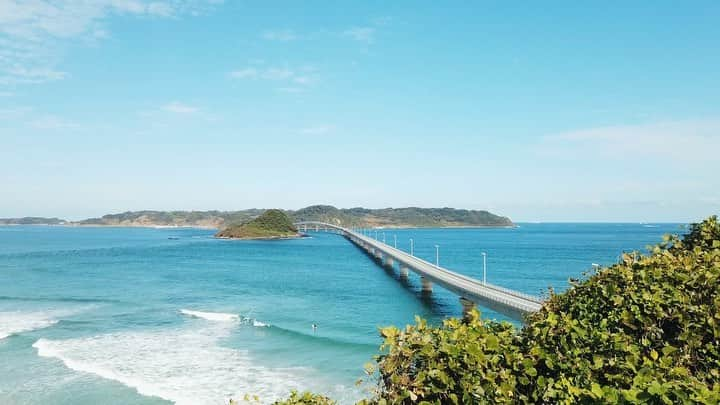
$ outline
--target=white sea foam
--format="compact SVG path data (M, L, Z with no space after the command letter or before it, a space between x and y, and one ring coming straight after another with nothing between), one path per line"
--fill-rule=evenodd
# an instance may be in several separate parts
M307 369L299 368L282 369L265 367L254 363L247 352L220 346L218 340L225 339L236 325L228 322L212 322L201 328L191 330L188 326L170 330L115 333L86 338L63 340L52 340L40 339L34 344L39 356L58 358L69 368L77 371L91 373L107 379L117 381L134 388L142 395L160 397L181 405L190 404L226 404L229 398L242 399L245 394L258 395L264 404L286 396L292 388L312 388L312 382Z
M191 317L200 318L212 321L221 322L225 322L238 321L243 324L251 325L255 327L269 327L270 325L253 318L243 317L237 314L223 313L201 311L182 309L179 311L183 314Z
M185 315L193 317L206 319L206 320L223 322L236 321L240 320L240 316L236 314L225 313L207 312L184 309L181 309L180 312Z
M45 312L21 312L0 312L0 340L16 334L45 328L57 323L53 313Z

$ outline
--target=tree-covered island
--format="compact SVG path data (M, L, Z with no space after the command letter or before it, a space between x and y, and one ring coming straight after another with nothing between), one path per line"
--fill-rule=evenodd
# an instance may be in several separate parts
M297 229L288 215L282 211L277 209L271 209L266 211L255 219L239 224L231 225L214 235L219 238L238 239L270 239L293 238L302 236Z

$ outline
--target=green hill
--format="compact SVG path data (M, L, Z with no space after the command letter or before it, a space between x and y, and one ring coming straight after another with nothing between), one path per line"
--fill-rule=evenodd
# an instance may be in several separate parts
M24 217L20 218L0 218L0 225L56 225L65 224L67 221L57 218L31 217Z
M329 205L314 205L302 209L283 211L295 221L320 221L347 227L387 227L391 228L412 227L481 227L485 226L502 227L513 226L512 220L483 210L471 210L448 208L420 208L416 207L375 209L359 208L340 209ZM183 226L222 229L231 225L245 223L260 216L265 210L261 209L246 209L235 211L157 211L153 210L131 211L71 222L55 218L32 218L0 219L0 224L55 224L134 227L170 226Z
M290 217L281 210L271 209L266 211L258 217L245 223L236 225L232 225L214 235L220 238L247 239L286 238L299 236L298 230L294 226Z
M313 205L290 213L296 221L321 221L343 226L398 227L471 227L494 226L505 227L514 225L509 218L496 215L484 210L471 210L448 208L420 208L416 207L373 209L360 208L340 209L332 206L322 205Z

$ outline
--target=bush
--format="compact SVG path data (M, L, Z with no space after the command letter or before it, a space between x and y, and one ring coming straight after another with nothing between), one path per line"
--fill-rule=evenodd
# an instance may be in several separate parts
M276 401L273 405L335 405L336 402L324 396L307 392L299 393L297 391L293 390L290 397L286 400L282 401Z

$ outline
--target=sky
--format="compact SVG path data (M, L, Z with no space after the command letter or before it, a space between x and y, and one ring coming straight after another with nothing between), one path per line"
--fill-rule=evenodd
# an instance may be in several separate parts
M317 203L346 207L450 207L487 210L520 221L588 221L689 222L720 212L720 3L716 1L619 1L530 3L446 1L415 1L47 0L0 0L0 217L47 216L77 219L130 210L231 210L249 208L298 208Z

